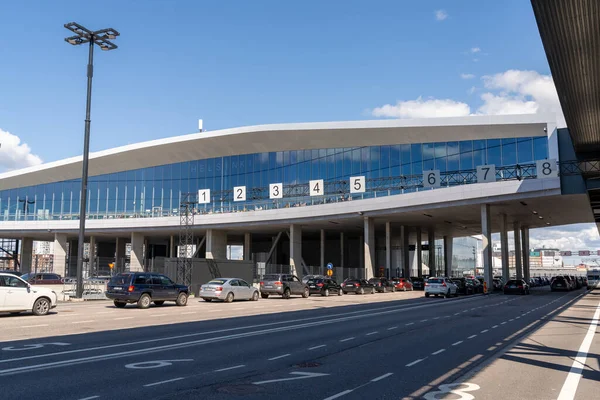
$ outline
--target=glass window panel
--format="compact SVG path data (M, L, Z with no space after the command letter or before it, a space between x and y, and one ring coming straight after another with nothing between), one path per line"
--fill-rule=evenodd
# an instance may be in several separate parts
M344 172L343 164L344 160L344 155L343 151L336 151L334 156L335 162L335 172L334 177L338 179L341 179L345 175Z
M442 172L446 172L447 170L447 159L446 157L442 157L440 158L436 158L435 161L435 169L439 169L441 173Z
M423 170L422 167L422 144L411 144L411 173L416 175L421 174Z
M508 139L502 139L502 165L513 165L517 163L517 157L516 138L510 138Z
M473 156L472 152L473 146L471 141L462 141L459 143L460 161L460 170L466 170L473 169Z
M487 139L487 163L492 164L499 166L503 165L502 162L502 147L500 139Z
M375 178L379 177L380 161L380 146L371 146L369 150L370 156L370 162L368 168L369 173L371 178Z
M534 161L533 154L533 142L532 138L517 138L517 163L529 163Z
M435 165L434 159L435 151L435 147L433 143L427 143L423 144L423 170L429 170L434 169Z
M352 166L351 171L352 169L352 174L358 174L362 171L360 171L361 162L360 164L361 158L361 149L359 148L354 148L352 151Z
M533 140L534 154L535 160L540 160L549 158L548 157L548 142L547 137L543 136L544 137L535 137Z
M370 152L368 147L363 147L359 150L361 150L361 168L360 172L364 174L368 172L370 163Z
M442 143L436 143L434 144L435 152L435 157L438 158L446 157L447 155L446 143L444 142L440 142Z

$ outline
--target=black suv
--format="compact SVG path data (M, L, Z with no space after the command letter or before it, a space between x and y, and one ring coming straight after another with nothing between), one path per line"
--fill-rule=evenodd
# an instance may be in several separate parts
M129 273L122 273L112 277L107 286L106 297L113 300L116 307L121 308L125 307L127 303L137 303L138 307L144 309L149 307L151 302L158 306L162 305L166 301L174 301L179 306L183 306L187 305L189 290L187 286L174 283L171 279L166 276L159 274L139 272L131 272Z
M334 280L330 278L315 278L307 280L307 285L309 286L309 290L310 294L320 294L326 297L333 293L341 296L343 294L341 286Z

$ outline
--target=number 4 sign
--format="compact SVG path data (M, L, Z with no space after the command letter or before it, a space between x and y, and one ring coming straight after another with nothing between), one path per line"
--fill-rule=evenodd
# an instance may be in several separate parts
M323 182L325 182L321 179L319 180L310 180L309 183L309 189L310 196L319 196L324 194L324 186Z
M558 175L557 161L554 159L550 159L546 160L539 160L536 162L537 176L538 179L549 178L557 177Z

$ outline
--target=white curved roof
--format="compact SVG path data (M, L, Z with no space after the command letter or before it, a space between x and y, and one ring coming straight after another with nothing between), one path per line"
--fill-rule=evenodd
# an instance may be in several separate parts
M143 142L90 153L89 176L93 176L166 164L224 156L290 150L331 148L445 141L470 140L492 138L541 136L552 119L545 116L531 114L523 115L479 116L402 120L378 120L339 122L299 123L261 125L197 133ZM81 178L82 156L62 160L0 174L0 190Z

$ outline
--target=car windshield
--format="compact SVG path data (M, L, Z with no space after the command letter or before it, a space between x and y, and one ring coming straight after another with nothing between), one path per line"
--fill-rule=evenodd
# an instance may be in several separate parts
M428 283L434 283L436 284L443 283L443 279L435 278L430 278L429 280L428 278Z
M115 285L125 285L129 284L131 278L131 274L126 274L122 275L117 275L111 278L110 283L108 284Z
M264 281L278 281L280 279L280 275L272 274L267 274L269 275L265 275L263 278Z

